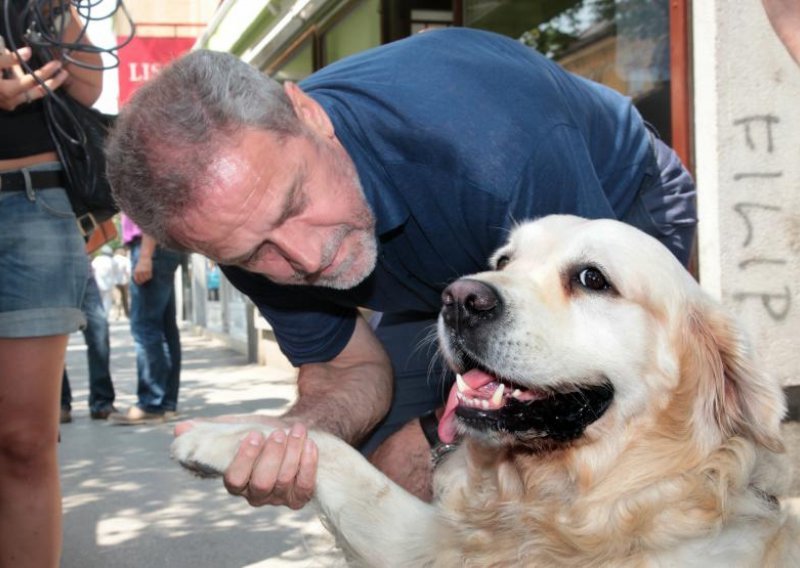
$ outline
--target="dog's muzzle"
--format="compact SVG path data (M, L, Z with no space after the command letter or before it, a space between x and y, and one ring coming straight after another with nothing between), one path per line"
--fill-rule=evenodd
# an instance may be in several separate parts
M611 404L614 396L613 385L604 376L576 377L556 390L551 387L539 387L532 383L509 380L503 373L503 362L486 356L487 349L497 337L504 325L505 309L501 293L489 283L464 277L449 285L442 294L441 321L442 325L440 341L446 344L451 366L458 375L458 380L451 390L439 428L439 437L450 444L456 436L456 424L460 423L463 432L484 437L505 433L520 441L541 445L542 440L557 443L568 442L580 437L588 425L599 419Z

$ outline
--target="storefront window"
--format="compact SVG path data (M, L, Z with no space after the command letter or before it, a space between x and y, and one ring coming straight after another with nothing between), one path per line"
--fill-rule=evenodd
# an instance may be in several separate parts
M298 48L293 52L289 59L274 72L273 77L279 81L298 81L308 76L314 71L313 54L313 41L310 37Z
M644 118L654 126L665 141L670 144L670 67L669 0L463 0L463 21L465 26L493 31L516 38L557 61L570 71L607 85L631 97Z
M380 45L381 41L380 31L381 27L380 0L363 0L323 34L324 64L329 64L352 54Z

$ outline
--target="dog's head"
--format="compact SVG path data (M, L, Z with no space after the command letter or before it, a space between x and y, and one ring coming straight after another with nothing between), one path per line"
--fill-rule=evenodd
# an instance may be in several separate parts
M774 451L780 451L779 424L785 407L781 388L753 368L749 347L737 326L702 290L668 250L655 239L625 224L609 220L592 221L570 216L551 216L516 227L509 240L490 260L492 270L460 279L445 289L438 325L441 352L458 376L440 424L440 438L450 440L459 432L488 445L521 445L540 451L585 444L611 436L624 437L633 429L693 438L695 445L710 448L733 436L742 436Z

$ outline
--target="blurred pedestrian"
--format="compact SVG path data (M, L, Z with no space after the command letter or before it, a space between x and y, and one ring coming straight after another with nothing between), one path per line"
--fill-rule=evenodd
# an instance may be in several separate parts
M115 281L113 251L109 245L103 245L99 253L92 259L91 264L98 290L101 298L103 309L106 315L110 313L111 307L113 303L113 292L115 288Z
M219 301L219 293L221 276L219 266L213 261L207 258L206 265L207 296L209 301Z
M109 417L115 424L126 425L163 421L176 415L179 387L181 359L180 337L176 319L177 315L174 282L174 276L181 259L180 253L156 244L154 239L140 230L126 215L122 214L123 241L130 251L133 273L130 288L131 301L130 322L136 353L138 402L125 413Z
M87 282L82 304L82 309L87 322L82 331L87 348L87 354L89 389L89 397L88 402L91 420L107 420L109 416L118 412L114 405L115 393L110 371L110 339L108 318L102 303L101 295L95 278L90 274ZM72 394L67 370L65 365L62 378L61 403L61 423L71 422Z
M51 91L66 92L83 105L93 105L102 90L101 56L97 53L74 49L62 65L60 49L51 50L54 60L44 63L25 44L25 33L20 6L26 2L4 1L4 10L0 11L0 32L8 46L20 48L14 53L0 47L0 261L0 460L0 566L20 568L55 568L59 563L61 547L61 499L57 456L59 387L69 333L76 331L85 321L80 308L88 270L83 241L66 192L63 171L46 123L44 97L49 95L38 81L42 81ZM70 16L59 39L66 43L90 45L73 3L53 2L53 6L67 7ZM24 71L20 63L26 59L35 76ZM38 2L39 7L48 7L49 2Z
M113 275L116 292L117 292L114 300L115 308L115 321L120 318L121 312L127 320L130 314L129 291L129 287L131 275L131 264L125 247L119 247L114 251L113 260Z

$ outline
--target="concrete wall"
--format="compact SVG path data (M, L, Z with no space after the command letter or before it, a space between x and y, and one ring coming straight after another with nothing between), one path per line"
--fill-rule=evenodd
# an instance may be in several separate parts
M694 96L696 175L698 184L700 277L703 287L735 311L751 334L757 350L771 372L787 385L800 385L800 70L787 53L770 26L759 0L694 0L693 4Z

